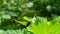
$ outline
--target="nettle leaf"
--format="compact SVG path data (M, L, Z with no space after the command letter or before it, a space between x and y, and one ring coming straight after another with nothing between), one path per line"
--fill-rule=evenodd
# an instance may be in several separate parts
M11 16L6 12L8 11L2 11L1 14L2 14L2 18L5 19L11 19Z
M37 25L38 25L38 24L40 20L36 17L34 17L35 19L35 23L33 24Z
M46 23L47 21L47 19L45 18L40 17L36 16L38 17L33 17L32 21L31 19L32 23L35 23L33 24L38 25L40 23L41 24L42 23Z
M24 25L27 25L27 23L30 19L28 17L24 16L22 21L20 21L18 22Z
M17 16L17 14L13 12L9 12L7 13L11 16Z
M25 5L29 8L30 8L34 5L33 2L30 2Z
M17 30L8 30L6 31L0 30L0 34L34 34L26 29L25 29L19 30L21 29Z
M31 21L33 22L31 23L35 23L36 18L34 16Z
M27 29L35 34L56 34L60 33L60 24L52 25L51 21L48 22L48 21L41 20L45 23L42 23L42 25L39 21L38 25L35 25L33 22Z
M2 11L1 13L2 15L6 14L12 16L17 16L17 14L11 11Z
M5 14L1 16L3 17L1 18L7 19L11 19L11 16L7 14Z
M60 21L60 17L57 17L55 18L50 22L54 25L55 24L58 24Z
M25 21L20 21L20 23L26 26L27 24L27 22Z
M27 21L29 21L29 18L25 16L22 18Z

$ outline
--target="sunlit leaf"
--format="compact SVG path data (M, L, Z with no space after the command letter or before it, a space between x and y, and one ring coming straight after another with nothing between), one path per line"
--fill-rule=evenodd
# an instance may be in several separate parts
M27 2L27 7L30 8L34 5L33 2L29 2L28 4Z
M23 19L29 21L29 18L25 16L24 15Z
M8 15L4 14L6 15L2 15L2 18L7 19L11 19L11 17L12 16Z
M20 21L20 23L26 26L27 24L27 22L25 21Z

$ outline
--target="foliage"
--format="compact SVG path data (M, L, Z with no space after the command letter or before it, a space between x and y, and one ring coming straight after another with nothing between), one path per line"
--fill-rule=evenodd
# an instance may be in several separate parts
M60 32L60 22L59 24L60 20L60 17L57 17L57 18L51 21L48 21L45 19L42 20L42 24L40 20L40 23L39 21L31 24L28 28L29 30L35 34L59 34ZM37 25L34 23L38 23L38 25ZM40 17L40 19L41 19L41 18Z
M8 30L6 31L0 30L0 34L33 34L33 33L25 29L21 30Z
M46 18L42 18L37 16L38 17L34 17L35 19L32 19L32 23L29 25L30 26L26 28L28 29L24 29L34 33L35 34L59 34L60 32L60 22L59 24L60 20L60 17L56 17L58 18L51 20L53 21L47 21L47 19ZM9 29L6 31L8 33L12 31L9 31ZM15 34L17 33L15 30L15 32L12 30ZM21 31L19 30L20 31L19 34L23 31ZM33 20L35 21L33 24ZM7 27L9 28L9 26ZM22 30L24 30L23 28ZM26 32L25 30L24 32ZM25 23L24 22L24 24L25 24ZM13 28L12 27L12 29L13 29ZM18 31L18 30L17 30L17 31Z
M59 16L60 16L60 0L0 0L0 29L2 29L2 30L7 30L7 31L4 31L4 32L10 32L10 31L8 31L8 30L14 30L13 32L15 32L15 30L19 30L18 32L20 31L21 32L25 28L27 32L27 30L35 34L59 34L60 33L60 23L59 23L60 22L60 17ZM19 29L22 29L21 31ZM27 24L28 26L26 27ZM7 34L9 34L7 33ZM15 33L14 33L15 34ZM19 33L20 34L20 33ZM23 33L22 34L23 34Z

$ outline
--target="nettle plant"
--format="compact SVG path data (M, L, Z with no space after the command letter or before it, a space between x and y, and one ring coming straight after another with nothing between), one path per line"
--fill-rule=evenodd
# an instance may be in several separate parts
M31 17L33 17L34 13L34 10L31 9L33 6L34 5L33 2L26 2L26 0L1 0L0 3L0 27L1 25L0 29L6 30L7 28L7 30L14 29L18 29L22 27L23 29L25 25L23 27L22 25L24 24L20 24L18 21L22 22L20 23L27 21L22 18L22 17L26 16ZM17 25L17 23L18 23L18 24ZM25 22L25 24L26 24L26 23ZM13 27L12 28L12 26L13 26ZM16 26L16 27L15 28L15 26Z
M25 0L0 0L0 24L1 26L0 26L0 29L4 29L4 30L7 29L7 30L10 30L13 29L13 30L18 29L22 27L22 29L26 28L28 31L33 32L34 34L60 34L60 17L57 17L50 21L49 21L46 18L43 18L43 17L38 17L39 16L33 17L36 12L36 15L40 15L45 17L45 14L50 17L49 15L51 15L51 14L49 14L49 12L51 13L52 12L54 14L56 13L56 14L60 14L59 10L60 6L59 3L57 4L57 1L55 5L55 1L54 2L52 2L52 5L51 2L52 0L50 1L50 0L48 1L48 0L46 0L46 3L45 3L45 0L33 0L32 2L26 2ZM52 11L51 12L49 10L51 10L51 6L53 6L54 9L54 12ZM20 26L20 24L24 25L24 27L23 26ZM47 5L47 4L51 4L51 5ZM28 22L30 23L27 25ZM49 9L46 9L46 8L49 8ZM46 11L48 12L46 13ZM41 15L43 13L43 15ZM30 19L32 20L30 21ZM28 26L26 27L26 25ZM12 31L15 32L15 31ZM40 2L42 2L40 3ZM46 6L48 6L46 7ZM56 11L55 10L56 9ZM19 31L21 31L19 30ZM14 33L14 34L16 34ZM44 3L45 3L45 4ZM57 5L56 4L57 4ZM58 5L58 6L57 5ZM57 11L58 11L58 12ZM56 12L57 12L57 13ZM47 14L48 13L48 14ZM48 14L49 14L49 15ZM33 18L32 18L33 17ZM29 21L30 21L30 22ZM17 23L18 23L18 24ZM16 27L15 26L16 26ZM19 34L20 34L20 33Z
M16 20L20 20L20 18L31 13L32 15L34 12L35 11L29 9L33 6L33 3L32 2L28 2L27 4L26 0L1 0L0 3L1 4L0 7L0 23L5 20L16 19ZM27 13L27 14L26 15L26 13ZM31 15L30 14L30 16L31 16Z
M8 30L6 31L0 30L0 34L34 34L26 29L22 29L24 30L18 29L20 30Z
M35 34L59 34L60 32L60 17L57 17L52 20L53 21L48 21L46 18L35 16L37 17L34 17L31 19L31 23L30 24L27 28L28 31L30 31ZM28 23L25 21L19 21L19 23L22 23L20 24L26 25ZM29 18L28 17L24 17L25 20L29 21Z
M32 22L29 27L26 28L30 31L33 32L34 34L59 34L60 33L60 17L57 17L53 19L52 21L47 21L47 19L46 18L34 17L34 20L32 20ZM35 22L34 22L35 21Z

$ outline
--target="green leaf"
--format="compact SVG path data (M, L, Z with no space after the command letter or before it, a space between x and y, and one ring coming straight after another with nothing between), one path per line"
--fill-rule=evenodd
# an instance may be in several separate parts
M34 3L33 5L33 2L30 2L25 5L29 8L33 7Z
M13 16L17 16L17 14L13 12L8 12L8 15Z
M54 25L55 24L58 24L60 21L60 17L57 17L55 18L50 22Z
M25 16L22 18L27 21L29 21L29 18Z
M27 24L27 22L25 21L20 21L20 23L26 26Z
M42 21L44 22L42 23L39 22L38 25L37 25L33 23L27 28L27 29L35 34L56 34L60 33L60 24L56 24L58 23L56 19L55 21L56 23L55 24L57 25L52 25L52 22L50 20L49 22L43 19ZM58 20L59 20L59 19L58 18Z
M18 29L20 30L8 30L6 31L0 30L0 34L30 34L33 32L30 32L26 29L21 29L23 30ZM28 32L29 32L30 33L28 33Z
M7 19L11 19L11 16L7 14L5 14L1 16L3 17L1 18Z

